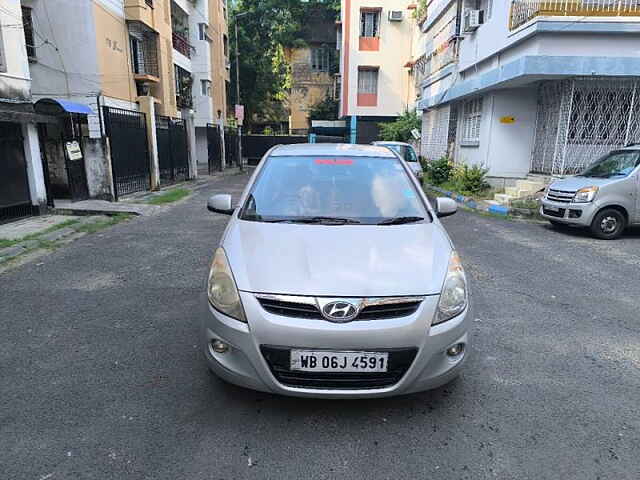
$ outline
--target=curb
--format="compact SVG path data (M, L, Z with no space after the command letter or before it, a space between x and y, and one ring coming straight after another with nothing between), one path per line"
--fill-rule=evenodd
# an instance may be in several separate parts
M529 209L515 208L490 204L481 200L476 200L471 197L467 197L452 191L445 190L434 185L426 184L423 186L428 189L436 191L454 200L465 208L495 215L521 217L532 217L536 215L536 210Z

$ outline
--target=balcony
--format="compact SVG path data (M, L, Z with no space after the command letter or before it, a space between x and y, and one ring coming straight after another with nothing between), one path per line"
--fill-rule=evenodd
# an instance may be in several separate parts
M154 31L148 28L144 23L136 21L127 22L129 33L132 69L136 81L145 83L155 83L159 82L158 54L158 34Z
M192 51L195 48L186 40L184 36L177 32L172 32L172 38L173 48L180 53L186 57L191 58Z
M512 0L509 27L511 31L516 29L537 17L569 16L574 17L609 17L640 16L640 3L636 0Z
M176 104L179 109L188 109L193 107L192 87L193 83L193 76L189 72L177 65L174 65L176 94Z

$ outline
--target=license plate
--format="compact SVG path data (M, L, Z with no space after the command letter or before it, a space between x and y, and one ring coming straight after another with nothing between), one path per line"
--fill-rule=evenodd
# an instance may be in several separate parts
M546 209L553 212L558 212L560 211L559 207L551 206L545 206Z
M333 372L387 372L388 368L388 353L384 352L365 352L302 350L291 350L290 359L290 369L296 371Z

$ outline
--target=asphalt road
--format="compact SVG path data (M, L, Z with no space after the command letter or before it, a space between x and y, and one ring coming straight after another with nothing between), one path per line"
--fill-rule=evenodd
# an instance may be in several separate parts
M462 377L446 388L405 397L366 401L325 401L292 399L229 387L208 373L197 347L197 299L203 290L210 257L227 219L207 213L203 205L208 194L230 189L239 193L244 177L231 177L213 182L182 203L157 216L134 219L102 233L87 236L45 258L0 276L0 479L296 479L640 479L640 231L613 243L595 240L577 231L560 232L543 225L516 223L463 212L445 220L471 277L475 307L472 356Z

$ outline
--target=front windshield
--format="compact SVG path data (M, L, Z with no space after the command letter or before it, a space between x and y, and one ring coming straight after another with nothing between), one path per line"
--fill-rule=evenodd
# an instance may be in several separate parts
M405 161L410 162L418 162L417 157L413 148L409 146L392 144L390 145L384 145L400 154Z
M615 177L626 177L640 164L640 153L636 151L617 151L609 154L598 160L588 167L580 176L587 177L606 178Z
M410 223L431 219L429 214L404 168L396 158L342 157L269 157L255 183L240 214L240 218L246 220L272 222L296 222L321 223L318 219L328 222L339 220L345 223L378 224L387 222Z

